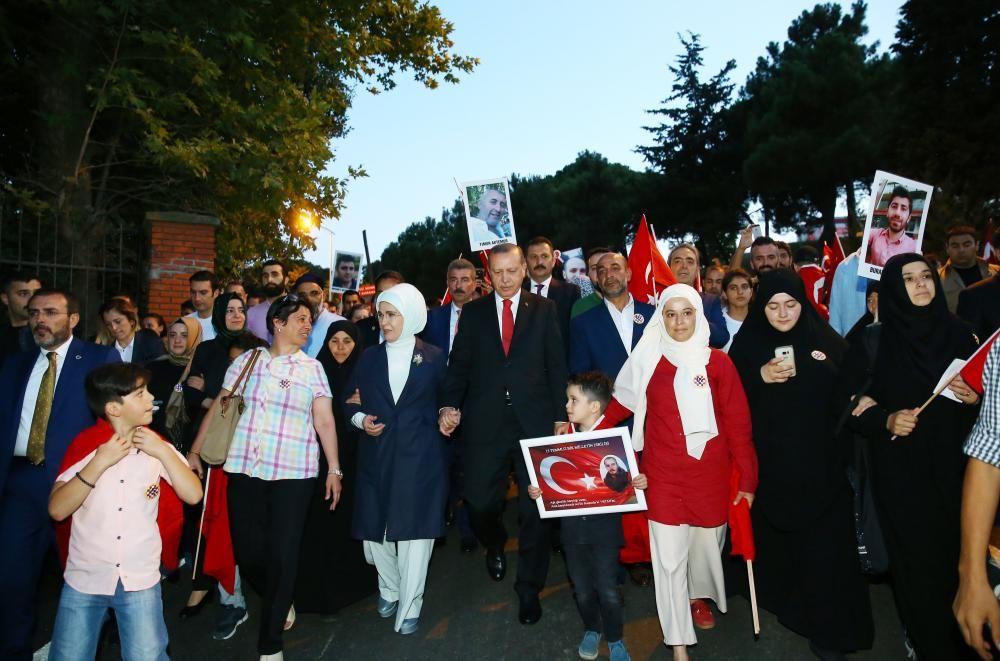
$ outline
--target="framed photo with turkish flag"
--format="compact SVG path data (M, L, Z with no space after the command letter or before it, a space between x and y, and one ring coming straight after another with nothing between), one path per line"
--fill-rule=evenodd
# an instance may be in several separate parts
M609 429L521 440L520 444L531 482L540 488L542 494L536 501L541 518L549 518L638 511L647 509L644 493L633 486L633 478L639 474L628 428L617 427Z

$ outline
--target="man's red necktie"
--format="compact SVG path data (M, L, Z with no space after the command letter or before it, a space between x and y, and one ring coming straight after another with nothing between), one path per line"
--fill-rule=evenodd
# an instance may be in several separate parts
M514 324L514 319L512 311L512 303L510 299L503 299L501 334L502 343L505 355L509 354L510 347L513 334Z

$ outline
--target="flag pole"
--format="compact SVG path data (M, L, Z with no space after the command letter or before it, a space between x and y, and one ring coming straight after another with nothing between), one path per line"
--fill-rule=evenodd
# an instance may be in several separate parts
M752 612L752 617L755 636L759 636L760 632L759 612L758 607L757 600L753 567L753 560L746 560L747 569Z
M202 502L203 506L199 524L198 535L192 570L192 580L194 580L197 572L199 554L203 535L203 527L205 515L207 508L207 502L210 484L210 479L212 470L212 466L208 464L206 472L204 495Z

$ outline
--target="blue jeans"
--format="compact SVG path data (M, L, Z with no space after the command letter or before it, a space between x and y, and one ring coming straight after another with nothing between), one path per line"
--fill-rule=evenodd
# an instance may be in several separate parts
M96 655L101 626L109 608L115 612L121 643L121 653L124 661L168 661L166 650L168 638L163 615L160 583L142 591L126 592L120 580L113 596L82 593L64 584L57 613L49 655L50 661L92 661Z

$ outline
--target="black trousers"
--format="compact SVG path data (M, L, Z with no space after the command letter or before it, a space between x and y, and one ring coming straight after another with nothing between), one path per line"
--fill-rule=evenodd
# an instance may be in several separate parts
M509 472L513 464L519 490L518 501L519 528L518 535L518 563L515 590L522 596L536 595L544 587L551 553L549 542L550 523L540 519L536 504L526 494L530 483L518 440L526 437L512 409L508 406L507 413L492 441L484 443L479 439L466 443L462 450L462 460L465 476L464 495L469 510L472 529L482 544L488 548L502 548L508 538L501 519L506 496Z
M258 653L262 655L281 652L284 620L293 601L301 543L310 498L315 487L315 478L266 481L240 474L229 474L227 495L234 555L242 576L262 597L262 609L258 640Z
M603 632L607 642L621 641L623 634L623 600L618 580L620 546L589 544L564 544L563 548L570 579L573 585L574 597L586 631Z

